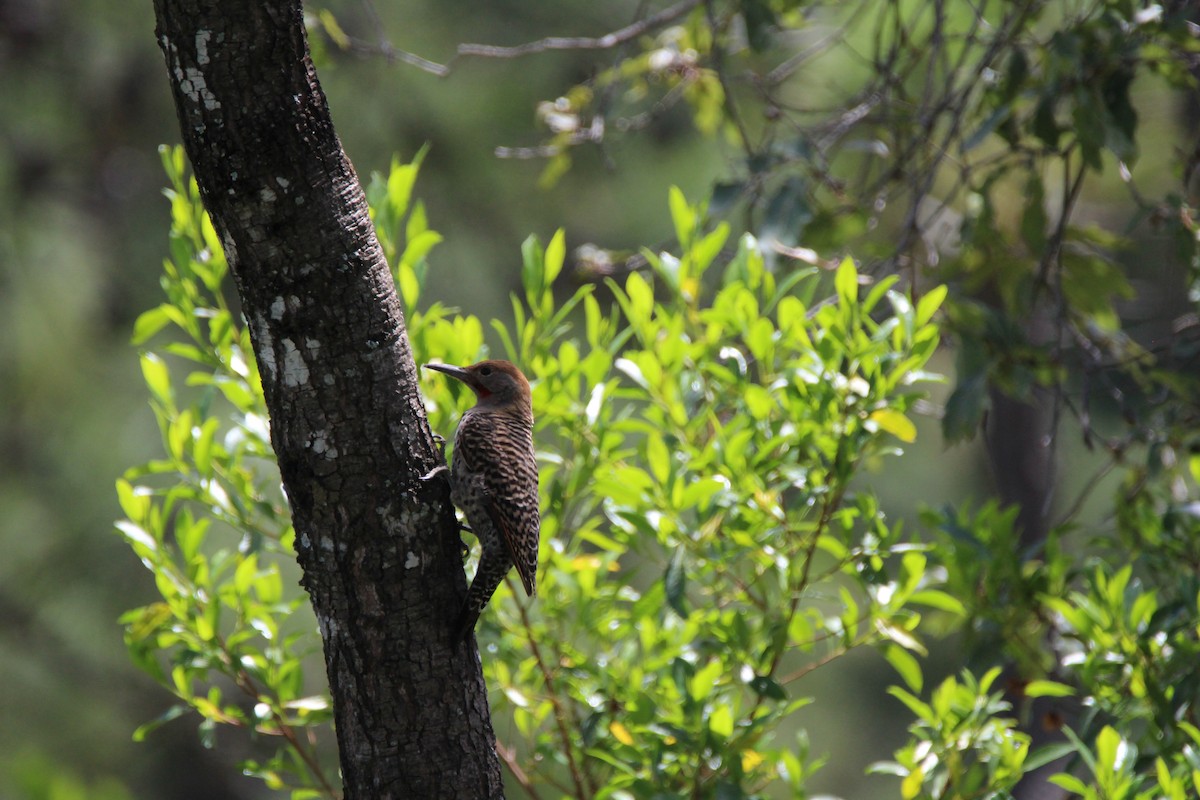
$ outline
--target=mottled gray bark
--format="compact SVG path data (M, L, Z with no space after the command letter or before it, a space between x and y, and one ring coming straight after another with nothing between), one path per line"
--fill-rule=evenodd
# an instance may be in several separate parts
M346 798L501 798L501 779L478 657L473 644L456 648L451 641L451 622L465 595L459 541L445 481L419 481L439 460L425 420L402 313L356 176L338 141L309 55L299 0L155 0L158 41L164 53L187 153L233 272L258 359L271 420L272 439L295 523L297 555L321 630L334 706Z

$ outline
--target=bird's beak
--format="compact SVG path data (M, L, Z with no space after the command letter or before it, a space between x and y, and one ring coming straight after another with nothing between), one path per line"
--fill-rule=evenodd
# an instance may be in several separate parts
M465 383L469 386L473 384L470 373L466 369L456 366L444 364L425 364L424 367L444 373Z

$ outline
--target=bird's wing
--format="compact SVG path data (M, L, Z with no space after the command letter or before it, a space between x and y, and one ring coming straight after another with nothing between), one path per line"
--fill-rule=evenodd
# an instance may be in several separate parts
M522 528L528 527L528 520L509 513L509 505L492 497L487 504L487 510L495 526L501 533L511 559L516 567L527 596L532 597L536 595L536 538L532 539L532 546L524 537L530 533ZM537 528L539 524L535 508L533 522L534 527L533 536L538 536Z
M537 469L529 433L494 419L487 423L467 415L460 424L456 447L465 459L470 472L483 475L487 496L485 506L493 524L500 533L510 557L517 569L527 595L531 597L536 593L537 552L540 529Z

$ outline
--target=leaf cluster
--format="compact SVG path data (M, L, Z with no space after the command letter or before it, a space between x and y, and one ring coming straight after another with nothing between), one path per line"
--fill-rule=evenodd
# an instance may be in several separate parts
M813 700L806 677L858 649L873 648L892 666L901 683L891 693L915 715L910 738L878 771L898 775L901 797L1004 798L1026 771L1067 756L1059 784L1088 797L1183 797L1196 790L1196 584L1195 439L1170 427L1122 484L1115 537L1099 537L1077 558L1059 529L1038 552L1021 551L1012 511L994 505L926 512L924 540L889 519L863 477L878 459L897 455L918 433L913 418L939 338L935 317L948 291L902 292L897 278L872 279L847 258L824 269L775 270L761 240L732 230L674 188L667 196L677 248L643 252L646 270L567 290L565 234L522 245L521 293L512 298L512 319L490 321L501 355L523 366L533 385L543 524L538 601L529 604L510 584L499 589L478 629L502 758L527 794L601 798L804 796L824 756L811 750L798 715ZM297 797L337 795L322 743L330 737L329 697L304 668L320 644L294 579L291 526L269 443L262 395L247 334L223 297L226 264L177 149L165 149L172 207L171 256L164 264L165 302L137 320L135 344L173 337L141 354L144 377L163 440L163 457L127 471L116 487L125 517L116 526L155 578L159 599L122 617L133 659L176 697L176 705L137 734L183 714L195 714L208 743L220 729L241 730L267 746L242 769ZM368 194L381 243L395 272L415 358L468 364L488 354L483 321L422 297L428 253L440 240L411 194L421 155L371 179ZM994 669L949 678L925 693L925 641L960 624L974 640L992 642L1030 677L1020 697L1076 699L1092 710L1060 745L1032 752L1011 695L998 694ZM421 378L431 426L447 436L473 399L436 375ZM1103 550L1115 541L1135 558L1122 560Z
M847 259L830 276L807 270L779 277L767 268L758 241L746 234L718 274L717 257L728 240L727 224L705 231L705 214L673 189L668 198L680 251L645 254L651 269L599 287L587 284L559 304L552 290L565 258L561 231L544 247L532 238L522 247L524 296L513 300L513 323L492 322L508 358L526 367L532 379L543 499L542 575L537 603L528 607L502 589L481 625L487 677L497 691L493 710L511 715L520 739L507 751L523 776L536 776L581 797L751 796L780 781L800 792L814 769L805 745L778 739L779 725L811 701L802 691L804 676L858 647L878 646L914 688L921 685L919 624L923 607L956 612L959 604L931 583L921 548L884 517L871 493L851 486L867 462L916 437L910 413L939 337L931 321L945 291L933 290L915 302L896 290L896 280L866 283ZM436 380L425 387L436 428L445 406L461 409ZM606 310L598 296L603 290L612 298Z

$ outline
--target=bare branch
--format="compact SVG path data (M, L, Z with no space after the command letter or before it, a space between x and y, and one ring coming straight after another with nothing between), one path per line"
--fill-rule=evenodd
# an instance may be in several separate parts
M351 48L356 52L364 54L381 54L391 64L398 61L410 65L439 77L446 77L450 71L449 67L429 60L395 47L383 34L385 27L373 3L368 0L364 0L362 6L375 30L379 32L380 38L378 45L371 45L363 40L347 37Z
M538 643L538 638L533 630L526 606L522 603L517 603L522 625L528 638L531 653L543 678L546 692L551 704L567 765L573 783L577 798L585 800L595 794L595 787L591 785L590 775L587 780L589 787L585 788L586 763L582 768L576 759L570 729L574 727L573 720L568 720L568 710L559 695L552 671L543 656ZM511 576L505 576L505 582L510 591L515 591ZM568 722L573 723L569 728Z
M452 67L432 61L395 47L390 41L384 40L374 47L352 40L356 50L368 49L378 53L385 57L389 63L401 62L415 67L438 77L445 77L449 75Z
M460 44L454 57L444 64L427 59L396 47L385 38L376 43L353 37L346 36L350 49L359 54L380 54L391 63L402 62L439 77L448 77L459 59L467 57L502 58L518 58L527 55L556 50L579 50L612 49L683 16L700 4L702 0L680 0L682 1L653 15L636 21L622 28L599 37L551 37L510 47L473 43ZM370 3L363 3L377 24L379 19Z
M458 46L456 57L519 58L526 55L554 50L611 49L658 27L682 17L700 4L701 0L684 0L655 14L600 37L550 37L516 46L509 47L467 43Z
M513 777L526 793L530 797L534 800L540 800L540 795L528 775L521 766L514 748L508 746L497 738L496 749L501 760L508 769Z

